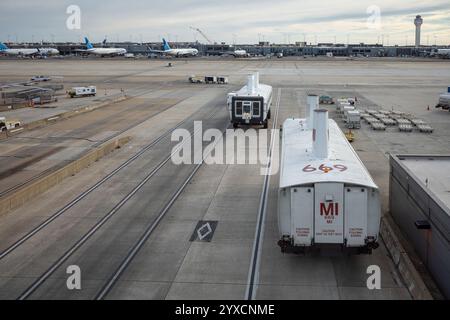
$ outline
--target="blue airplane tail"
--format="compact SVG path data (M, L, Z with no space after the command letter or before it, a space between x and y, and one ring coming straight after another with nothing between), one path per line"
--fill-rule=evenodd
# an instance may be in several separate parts
M3 51L8 49L8 48L5 44L0 42L0 51Z
M85 37L85 42L87 49L92 49L94 48L93 45L92 45L87 37Z
M171 50L171 48L167 41L163 38L163 50L166 51Z

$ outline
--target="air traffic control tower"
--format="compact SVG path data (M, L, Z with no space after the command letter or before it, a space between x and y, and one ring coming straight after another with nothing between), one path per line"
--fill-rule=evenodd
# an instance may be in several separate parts
M416 27L415 45L416 48L418 48L420 47L421 33L421 27L423 23L423 20L421 16L419 15L417 15L414 21L414 23Z

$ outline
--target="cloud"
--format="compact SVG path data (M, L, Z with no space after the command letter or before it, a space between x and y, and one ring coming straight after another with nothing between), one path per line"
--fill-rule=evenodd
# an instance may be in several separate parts
M363 0L358 2L347 0L336 1L328 0L251 0L247 1L237 0L127 0L94 1L80 0L38 0L31 2L27 0L1 0L0 5L2 16L0 23L0 37L5 38L9 35L13 40L17 34L19 40L29 41L33 35L35 39L49 39L52 33L58 41L79 41L80 35L87 34L96 41L101 41L106 34L112 40L132 40L136 41L142 37L146 41L155 41L161 36L169 37L171 41L178 40L192 41L196 38L203 41L201 36L192 31L189 26L199 27L211 38L218 42L223 41L231 42L235 33L239 42L254 43L264 36L267 41L281 42L289 35L292 41L307 38L311 41L317 37L319 41L331 41L335 37L342 42L350 35L354 41L372 42L382 35L390 35L391 44L396 42L403 44L406 36L413 37L414 30L413 19L416 14L420 14L424 17L423 34L439 33L439 42L450 44L450 2L446 0ZM82 10L82 29L77 32L65 29L66 9L69 4L78 4ZM369 16L366 9L373 4L381 9L381 27L377 30L368 29L366 23Z

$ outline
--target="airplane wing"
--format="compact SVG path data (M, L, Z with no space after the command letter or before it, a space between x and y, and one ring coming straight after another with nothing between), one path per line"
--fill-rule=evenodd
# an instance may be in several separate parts
M165 51L161 50L155 50L149 47L146 48L148 49L150 53L161 53L159 54L167 53Z

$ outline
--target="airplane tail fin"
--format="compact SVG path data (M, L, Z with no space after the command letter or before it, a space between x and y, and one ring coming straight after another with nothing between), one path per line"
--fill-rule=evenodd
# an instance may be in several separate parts
M166 51L171 50L170 46L167 41L163 38L163 50Z
M87 37L85 37L85 42L87 49L93 49L93 45L92 45Z
M3 51L8 49L8 48L5 44L0 42L0 51Z

